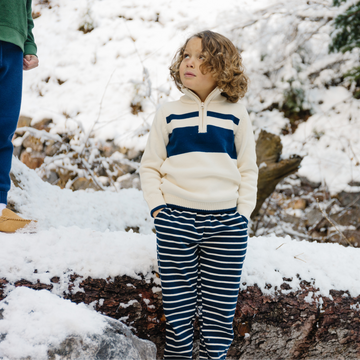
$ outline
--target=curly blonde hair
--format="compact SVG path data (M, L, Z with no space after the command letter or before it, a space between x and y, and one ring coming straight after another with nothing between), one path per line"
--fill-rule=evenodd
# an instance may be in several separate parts
M211 73L218 86L222 91L221 95L227 98L228 101L235 103L244 96L248 89L249 79L244 72L241 55L231 41L220 34L207 30L195 34L186 40L185 44L178 50L169 68L171 77L174 81L178 89L181 91L182 85L179 69L184 56L184 52L187 44L192 38L200 38L202 41L202 49L204 60L200 67L202 74Z

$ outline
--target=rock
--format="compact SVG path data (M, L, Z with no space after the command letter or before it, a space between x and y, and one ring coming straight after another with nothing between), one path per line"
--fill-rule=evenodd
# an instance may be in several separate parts
M126 154L128 159L134 161L140 160L141 157L143 153L144 152L139 150L133 149L129 149Z
M14 146L13 155L18 158L20 158L21 152L23 149L23 147L21 146Z
M289 207L291 207L293 209L299 209L304 210L306 208L307 204L306 200L302 198L299 198L295 199L289 203Z
M43 176L43 180L51 184L55 185L57 182L59 178L59 177L55 171L50 171L49 175L44 177Z
M240 359L354 359L359 358L360 350L360 322L359 311L353 308L360 299L360 296L354 299L347 293L343 291L331 291L332 300L326 297L315 297L308 301L304 298L317 292L303 281L302 285L304 292L298 291L286 295L278 293L275 297L263 295L258 287L248 287L246 291L240 291L234 324L248 323L248 337L242 336L238 326L235 326L235 338L228 354L229 358Z
M281 159L282 146L280 137L262 130L257 140L256 145L257 163L259 167L259 173L258 186L257 201L255 209L252 214L252 218L257 215L263 203L271 194L274 190L276 186L282 179L295 172L298 168L302 160L302 157L295 155L288 159Z
M347 192L341 191L337 196L337 197L342 205L345 206L359 206L360 208L360 192L349 193Z
M348 292L331 290L329 297L319 295L319 291L309 283L301 281L299 290L292 290L289 284L291 279L284 278L284 282L279 289L275 289L275 295L265 295L258 286L248 286L239 293L234 321L234 340L229 350L228 359L268 359L358 359L360 352L360 296L352 298ZM140 275L140 280L126 276L116 277L112 280L87 278L79 280L79 276L71 276L72 283L78 282L80 290L73 292L74 286L70 284L68 293L63 296L77 303L94 304L97 311L116 319L123 319L126 325L131 325L134 333L141 338L150 340L157 345L157 358L162 358L164 348L165 330L165 320L162 307L162 298L160 288L151 280L147 280ZM32 284L23 280L15 284L25 286L35 289L49 289L49 284ZM198 326L196 321L195 326L194 353L197 354L198 338ZM70 347L80 339L66 339L63 345ZM5 296L1 294L1 287L6 285L5 278L0 284L0 300ZM111 339L116 339L116 330L111 330ZM112 359L108 355L95 359ZM53 277L53 283L59 282L59 278ZM59 359L77 359L64 357Z
M48 132L50 131L50 124L54 121L50 118L44 118L44 119L32 125L32 127L38 130L44 130Z
M68 337L57 349L48 349L48 359L51 360L138 360L156 360L156 346L150 341L140 339L133 335L129 328L119 321L110 318L106 318L108 325L103 334L99 335L91 335L87 338L76 336Z
M25 116L20 116L18 121L17 128L23 127L27 127L30 126L32 119L32 118Z
M52 140L48 140L47 142L46 140L45 151L45 155L48 156L54 156L60 148L61 147L61 143L57 141Z
M156 347L151 341L140 339L134 335L126 325L117 320L98 314L84 306L78 306L62 299L46 290L50 286L38 283L35 287L22 279L21 284L32 290L20 286L18 281L15 290L11 291L6 301L0 302L0 359L4 355L6 360L31 360L46 359L55 360L155 360L156 354ZM50 319L55 319L58 311L64 319L64 322L52 323ZM20 347L24 345L18 353L11 351L11 347L18 341ZM32 333L32 328L36 326L41 327ZM22 338L25 344L20 343ZM42 291L32 291L36 289ZM12 321L16 317L16 322ZM32 314L29 318L28 314Z
M42 151L44 147L42 142L41 139L37 138L33 136L29 135L24 139L22 144L24 148L31 148L32 150L36 152L40 152Z
M20 154L20 159L25 165L31 169L35 169L40 167L44 162L45 155L41 152L37 152L31 151L32 152L24 151Z
M88 179L84 177L80 177L74 181L71 187L73 191L80 190L84 190L90 188L90 189L99 190L99 187L94 183L92 179Z
M122 153L122 150L121 149L119 146L115 145L113 140L109 140L104 143L105 144L100 144L99 147L100 152L102 156L106 157L110 157L113 153L118 152ZM123 153L124 153L127 151L125 150Z
M135 188L139 190L141 189L139 174L127 174L123 176L118 178L116 182L120 183L122 189Z
M307 177L299 176L299 178L301 182L302 187L310 187L311 189L315 189L320 187L321 186L321 182L313 182L306 178Z

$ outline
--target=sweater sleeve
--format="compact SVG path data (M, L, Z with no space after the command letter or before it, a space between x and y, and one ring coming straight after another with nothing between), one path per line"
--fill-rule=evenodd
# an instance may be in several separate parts
M32 5L31 7L32 2L31 0L27 0L26 4L27 8L27 39L25 40L24 49L24 55L36 55L37 53L37 47L35 43L34 38L32 31L34 24L32 16Z
M162 176L160 170L161 166L167 157L167 152L166 147L168 143L168 134L165 127L165 120L161 109L159 109L156 114L152 125L146 147L141 161L140 172L141 185L144 196L151 212L151 216L153 216L154 211L166 206L166 204L161 189L160 190Z
M243 214L248 220L256 205L257 193L258 167L256 161L255 141L251 121L247 111L244 107L241 112L240 121L235 137L235 143L237 154L237 166L241 177L241 181L238 192L237 210L242 216Z

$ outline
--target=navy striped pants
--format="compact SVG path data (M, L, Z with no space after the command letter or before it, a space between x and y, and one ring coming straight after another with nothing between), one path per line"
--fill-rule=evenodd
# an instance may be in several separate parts
M196 210L183 209L167 205L155 218L155 225L157 236L157 248L158 262L162 288L164 313L166 318L166 341L164 359L192 359L193 341L193 321L198 314L200 327L200 340L199 359L220 359L225 360L227 351L233 339L233 329L232 325L240 284L241 273L247 246L247 219L239 214L235 209L210 213Z

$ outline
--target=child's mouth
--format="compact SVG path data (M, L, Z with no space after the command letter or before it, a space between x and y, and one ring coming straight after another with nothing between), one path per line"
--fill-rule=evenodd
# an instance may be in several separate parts
M187 72L183 75L186 77L195 77L195 74L194 74L190 72Z

